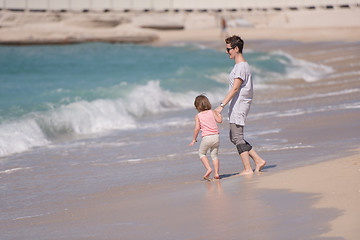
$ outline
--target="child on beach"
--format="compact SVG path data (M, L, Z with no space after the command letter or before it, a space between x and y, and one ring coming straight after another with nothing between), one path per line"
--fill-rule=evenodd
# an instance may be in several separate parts
M212 172L208 158L206 156L207 151L210 149L210 152L213 163L214 171L215 169L214 178L219 180L219 161L218 157L219 139L219 131L216 122L221 123L222 121L222 117L220 113L211 110L211 105L207 97L203 95L200 95L195 98L194 105L199 113L195 117L195 128L192 142L188 145L192 147L196 141L197 137L201 128L202 140L199 149L199 154L200 158L206 169L206 174L202 177L206 180L210 180L209 176Z

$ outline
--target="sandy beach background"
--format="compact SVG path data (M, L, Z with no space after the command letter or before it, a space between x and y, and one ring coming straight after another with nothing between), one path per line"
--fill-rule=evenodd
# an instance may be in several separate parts
M339 239L353 240L360 238L360 208L360 155L359 151L360 117L359 105L360 75L360 7L287 11L208 13L133 13L84 13L22 12L0 11L0 43L14 45L43 44L60 44L99 41L119 43L143 43L163 46L188 42L200 43L211 48L222 50L224 46L220 30L220 17L228 19L228 33L241 35L245 40L246 48L264 51L284 51L299 59L330 66L337 72L329 78L307 83L302 79L279 83L279 89L258 91L249 119L251 129L263 127L264 131L282 126L282 133L269 132L263 142L276 140L281 137L287 139L289 145L301 143L304 148L271 150L257 146L258 151L269 162L264 172L248 178L237 176L242 167L236 156L227 153L236 151L226 138L227 124L222 125L222 177L220 181L208 182L200 181L201 170L200 161L198 171L189 171L183 159L172 162L162 176L142 180L130 186L110 187L97 192L72 198L64 195L60 200L50 200L41 206L24 204L24 209L42 209L42 213L9 219L17 205L0 214L0 235L2 239L218 239ZM6 168L8 161L21 158L20 154L12 158L0 159L4 164L0 177L7 185L14 181ZM168 132L169 136L186 133L191 137L192 125ZM281 166L281 160L292 157L293 163ZM161 168L161 163L154 162L151 169ZM135 171L145 171L151 163ZM195 153L186 158L196 158ZM30 153L23 158L32 158ZM163 28L181 28L176 30ZM285 117L277 117L279 113ZM294 89L287 91L287 87Z
M154 11L146 12L137 11L129 12L52 12L35 12L31 11L17 12L4 10L0 11L0 43L11 44L23 44L70 43L96 41L119 42L139 42L137 43L184 41L217 41L221 38L220 33L220 21L222 17L226 19L229 34L241 33L243 37L249 40L261 39L278 40L289 40L306 42L317 41L358 41L360 37L360 7L352 5L347 8L336 7L329 9L321 7L315 9L300 8L295 11L287 8L281 10L267 9L267 11L259 10L248 11L244 10L234 12L228 11L216 12L212 11L206 12L195 11L191 12L182 11L176 12L158 12Z

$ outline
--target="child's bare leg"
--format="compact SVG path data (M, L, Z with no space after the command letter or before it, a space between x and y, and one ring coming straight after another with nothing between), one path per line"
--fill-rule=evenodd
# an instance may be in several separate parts
M245 151L241 153L240 156L242 160L244 166L244 170L240 173L240 175L244 175L253 174L253 171L250 163L250 159L249 152L247 151Z
M214 177L215 179L219 179L219 159L215 159L216 160L213 160L214 171L215 169Z
M209 175L211 174L212 170L210 166L210 164L208 158L205 156L201 158L201 160L203 164L207 171L205 175L204 176L205 179L208 178Z
M261 158L256 152L253 147L249 152L249 154L254 161L255 165L255 172L260 172L265 165L266 165L266 161Z

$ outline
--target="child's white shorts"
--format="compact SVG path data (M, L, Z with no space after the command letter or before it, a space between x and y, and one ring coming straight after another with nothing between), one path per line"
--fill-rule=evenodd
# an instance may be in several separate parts
M214 160L218 159L219 140L219 134L215 134L213 135L208 135L203 137L199 148L199 154L200 158L204 157L209 149L210 149L210 152L212 160Z

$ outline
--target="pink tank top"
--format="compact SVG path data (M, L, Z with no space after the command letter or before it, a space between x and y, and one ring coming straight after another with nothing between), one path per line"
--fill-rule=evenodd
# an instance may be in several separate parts
M200 128L202 133L202 137L209 135L219 134L219 132L217 124L213 115L213 114L212 110L208 110L198 113L198 115L200 122Z

